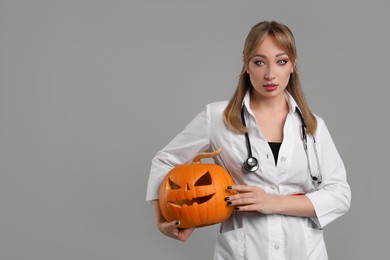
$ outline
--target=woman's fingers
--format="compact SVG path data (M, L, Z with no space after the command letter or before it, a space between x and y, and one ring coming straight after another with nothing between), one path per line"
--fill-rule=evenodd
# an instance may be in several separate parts
M177 229L179 230L178 235L178 239L181 241L185 242L191 235L194 230L194 228L190 228L186 229Z
M256 203L258 200L254 195L255 194L240 194L236 195L233 195L229 197L227 197L227 201L226 199L228 205L231 206L245 205L252 204Z
M231 191L232 190L237 191L237 193L228 197L225 198L225 201L231 201L243 199L258 198L259 198L266 193L259 188L255 186L239 185L235 185L233 186L229 186Z
M233 206L236 210L245 211L257 211L263 213L269 212L268 205L267 201L269 197L263 190L258 187L254 186L240 185L236 185L230 186L227 189L237 191L237 194L226 197L225 200L229 206Z
M233 190L239 192L248 192L252 191L256 188L258 188L254 186L242 185L231 185L233 186L228 186L227 189L229 190Z
M194 230L194 228L185 229L181 229L177 226L181 225L179 221L173 221L171 222L164 222L159 224L159 228L162 233L167 236L184 242L185 241L188 239Z

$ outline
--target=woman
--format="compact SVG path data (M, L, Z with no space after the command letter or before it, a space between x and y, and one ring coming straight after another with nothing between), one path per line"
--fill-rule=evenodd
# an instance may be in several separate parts
M178 222L167 223L161 214L158 203L158 188L165 174L176 165L188 163L194 155L200 152L214 150L218 147L222 147L223 151L216 159L216 163L224 167L234 178L236 185L228 187L238 193L225 198L226 203L236 209L231 217L221 225L220 232L216 245L214 259L328 259L323 236L323 227L349 211L351 195L344 166L323 120L311 112L306 102L300 83L296 62L297 56L294 38L288 27L276 22L261 22L253 27L247 36L243 53L243 68L240 75L238 86L231 100L209 104L196 118L161 151L157 153L153 161L148 185L147 200L154 202L159 230L167 236L184 241L190 237L193 229L177 229ZM248 157L253 157L248 163Z

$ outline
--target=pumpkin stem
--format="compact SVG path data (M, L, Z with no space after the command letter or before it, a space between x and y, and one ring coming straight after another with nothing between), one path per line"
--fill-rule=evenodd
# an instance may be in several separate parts
M201 163L201 159L206 158L213 158L220 154L222 150L222 149L220 146L216 151L208 153L200 153L198 154L193 158L191 163L194 164L199 164Z

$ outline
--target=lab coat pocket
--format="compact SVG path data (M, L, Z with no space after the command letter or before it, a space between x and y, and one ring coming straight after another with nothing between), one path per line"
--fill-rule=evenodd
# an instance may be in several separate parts
M306 227L305 232L307 252L309 253L306 257L306 259L321 260L327 260L328 258L327 254L324 240L323 235L323 230L318 228L319 227L309 221L309 226Z
M244 259L245 245L245 234L243 228L238 228L240 229L236 229L221 233L219 235L217 239L217 244L215 248L214 260L237 260Z

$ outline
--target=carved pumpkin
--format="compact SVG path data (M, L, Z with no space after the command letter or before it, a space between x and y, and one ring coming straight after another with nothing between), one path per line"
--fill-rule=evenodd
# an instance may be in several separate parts
M180 220L180 228L200 227L215 224L226 220L232 213L235 208L227 206L224 198L235 193L227 189L228 186L234 185L234 181L225 169L215 164L200 164L201 158L210 158L218 155L223 149L219 148L214 153L201 153L194 157L191 164L186 164L180 165L171 170L165 177L160 187L159 194L159 198L160 208L163 215L168 222L176 220Z

